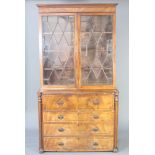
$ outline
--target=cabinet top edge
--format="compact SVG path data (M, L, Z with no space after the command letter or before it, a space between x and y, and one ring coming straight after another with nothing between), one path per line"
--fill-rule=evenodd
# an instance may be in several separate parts
M37 7L42 8L54 8L59 7L60 8L71 7L72 9L72 7L76 8L81 7L87 7L85 8L90 7L103 7L107 6L110 7L114 7L118 5L118 3L108 3L104 4L102 3L100 4L37 4Z
M93 90L89 91L91 90L77 91L73 91L67 90L69 91L65 90L64 91L62 90L40 90L42 89L38 90L38 94L42 93L42 94L46 95L53 94L67 94L65 95L70 94L99 94L97 93L101 94L99 93L104 94L109 94L113 93L114 94L118 94L119 93L118 89L113 89L107 90L109 89L105 90Z
M82 13L93 12L91 13L100 12L108 12L106 13L110 12L115 13L116 9L116 5L118 4L38 4L39 13Z

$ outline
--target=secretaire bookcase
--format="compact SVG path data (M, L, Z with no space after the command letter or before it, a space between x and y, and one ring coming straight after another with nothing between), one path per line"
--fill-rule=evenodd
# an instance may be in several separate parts
M118 92L115 85L116 77L116 52L116 4L72 4L58 5L38 5L39 11L39 31L40 65L40 75L41 87L38 93L39 115L40 142L39 146L40 152L47 151L112 151L117 151L118 106Z

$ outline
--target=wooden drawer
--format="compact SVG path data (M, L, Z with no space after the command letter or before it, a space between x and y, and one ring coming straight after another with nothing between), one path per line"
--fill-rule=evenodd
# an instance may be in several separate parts
M62 122L73 121L77 121L78 119L78 113L74 112L43 112L43 122L46 122L44 123L49 122Z
M92 96L88 95L81 95L80 97L79 95L79 99L78 108L81 109L114 109L114 96L112 95L90 95Z
M93 112L83 111L79 112L78 119L80 121L93 121L98 122L102 121L102 122L110 124L108 123L111 123L111 125L114 121L114 111L110 110L111 111L91 111Z
M96 151L94 150L103 151L112 151L113 149L113 137L103 137L105 138L97 137L89 137L85 138L79 138L79 149L84 150L92 150Z
M77 97L73 95L45 95L47 96L43 96L42 100L43 104L43 110L73 110L77 109Z
M70 124L72 123L68 124L70 123L65 124L62 123L58 124L43 124L43 136L69 136L74 135L74 136L78 134L78 124L74 123Z
M112 151L113 149L113 138L111 137L106 137L102 138L94 137L81 138L71 137L59 137L55 138L51 137L44 137L43 140L44 146L43 146L45 151L71 151L75 150L80 151Z
M79 133L80 135L84 134L82 135L88 135L86 134L91 135L101 135L99 134L107 135L111 135L111 137L114 133L114 123L112 122L108 122L104 123L106 122L94 123L83 122L81 123L80 121L79 126Z
M44 146L44 150L47 151L64 151L76 149L78 145L78 138L70 137L72 138L67 137L69 138L62 137L64 138L58 138L60 137L54 138L49 137L51 138L49 138L45 137L47 138L43 138Z
M43 112L43 121L44 123L51 122L59 122L76 121L96 121L94 122L103 121L104 123L108 122L107 123L111 122L111 124L114 120L114 111L94 111L90 112L86 111L80 111L79 113L75 112Z

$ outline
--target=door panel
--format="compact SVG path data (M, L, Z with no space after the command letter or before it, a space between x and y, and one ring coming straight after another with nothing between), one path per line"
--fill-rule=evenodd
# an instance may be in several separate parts
M65 16L61 15L59 16L54 15L54 16L50 15L48 16L42 16L42 41L43 47L42 45L43 57L43 81L44 85L72 85L75 83L74 66L74 24L74 16Z
M112 17L111 15L97 15L89 16L91 15L84 16L83 14L80 18L81 28L80 36L81 56L81 85L112 85L113 77L113 69L112 50L112 34L113 30Z

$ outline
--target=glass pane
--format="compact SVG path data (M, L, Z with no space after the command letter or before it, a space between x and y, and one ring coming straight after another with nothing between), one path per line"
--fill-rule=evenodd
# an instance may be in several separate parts
M113 70L112 61L112 16L105 15L103 16L81 16L81 43L80 41L81 47L81 59L82 81L82 85L111 85L113 78L112 80L113 75L112 74Z
M75 82L74 73L74 17L72 16L43 16L42 19L43 46L43 76L44 84L47 85L61 85L72 84Z

